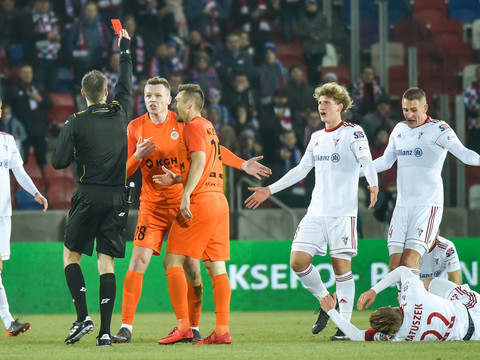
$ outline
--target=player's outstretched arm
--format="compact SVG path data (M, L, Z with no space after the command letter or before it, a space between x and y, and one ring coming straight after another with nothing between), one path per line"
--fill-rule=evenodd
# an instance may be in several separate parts
M353 341L365 341L365 330L360 330L355 326L349 322L344 319L335 309L336 301L336 293L334 293L333 297L330 295L325 296L320 302L322 309L327 312L330 317L340 330L342 330L349 339Z
M268 178L272 174L272 170L269 168L259 163L258 161L263 159L263 156L256 156L258 157L253 157L243 163L242 164L241 169L251 176L253 176L259 180L263 177Z
M357 309L361 311L364 307L367 308L374 302L377 293L373 290L371 289L361 294L357 303Z
M162 168L165 172L165 174L155 175L152 176L153 181L158 184L163 186L167 186L182 182L182 177L181 175L177 175L170 170L168 169L164 166L162 166Z
M39 204L43 205L43 212L45 212L48 208L48 202L46 198L39 192L38 191L35 195L35 199Z
M246 203L247 208L254 209L255 209L268 198L271 194L269 187L249 187L248 190L253 191L255 192L249 197L245 200L245 205Z
M370 204L368 208L369 209L373 208L375 205L377 201L378 197L378 186L369 186L367 187L370 193Z

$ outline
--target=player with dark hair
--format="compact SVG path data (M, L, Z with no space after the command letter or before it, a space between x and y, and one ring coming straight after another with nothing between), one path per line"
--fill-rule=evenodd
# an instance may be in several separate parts
M413 87L404 92L402 99L402 107L405 120L397 124L390 135L389 142L383 155L374 161L375 166L378 173L388 170L397 160L397 198L388 233L389 264L391 271L400 265L405 265L413 271L418 274L420 257L431 248L436 236L442 218L444 202L443 197L443 184L441 172L448 151L467 165L480 166L480 155L464 147L451 127L444 121L432 119L427 113L428 107L425 94L422 89ZM421 180L413 181L421 174Z
M19 184L25 190L32 195L39 204L43 205L43 211L46 211L48 207L48 201L38 190L33 182L24 169L22 160L19 149L17 147L13 136L0 131L0 218L0 316L5 326L7 337L17 336L31 328L30 322L22 323L12 317L10 311L5 289L2 282L1 273L3 269L3 262L10 259L11 218L12 214L10 187L10 170L11 170ZM0 119L2 116L2 100L0 97Z
M88 313L86 301L86 287L80 263L82 254L92 255L96 239L97 260L100 279L100 306L101 324L97 342L98 346L110 346L112 342L110 334L110 327L116 292L116 280L114 272L114 258L123 258L125 254L125 227L128 215L128 208L126 188L127 138L127 127L133 107L133 101L130 95L132 83L132 64L129 47L131 38L126 30L122 30L119 35L120 59L119 77L115 89L114 101L107 105L106 100L108 94L107 79L99 70L92 70L83 76L81 92L87 103L87 109L70 116L61 131L52 159L52 166L57 169L67 168L74 160L77 165L77 176L78 188L74 194L66 228L63 257L66 280L76 308L77 318L64 342L68 345L79 341L84 335L93 330L93 323Z

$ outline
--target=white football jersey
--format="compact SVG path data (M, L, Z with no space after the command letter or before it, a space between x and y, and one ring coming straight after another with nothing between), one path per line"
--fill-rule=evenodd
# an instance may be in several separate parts
M368 141L362 128L355 124L342 121L335 129L328 130L323 129L313 133L301 162L308 166L315 166L315 185L308 211L317 216L357 216L358 198L358 188L360 167L358 159L366 156L371 157Z
M447 341L462 340L467 331L469 322L467 310L464 304L457 300L452 301L440 297L426 291L424 287L423 282L410 272L402 274L401 288L401 292L399 297L400 307L403 313L403 322L399 330L394 337L390 338L391 341Z
M0 216L12 216L12 211L10 189L10 176L9 169L23 165L23 161L17 147L13 136L4 132L0 132Z
M446 122L427 117L426 123L415 128L410 128L405 121L398 123L391 133L385 153L392 152L397 161L397 195L396 206L415 206L422 205L443 207L444 200L443 183L441 176L442 168L449 148L455 143L459 141L455 133Z
M456 248L452 242L440 236L438 236L435 242L434 248L429 252L426 253L421 257L419 267L421 280L432 277L436 277L448 279L448 273L455 271L460 269L460 264Z

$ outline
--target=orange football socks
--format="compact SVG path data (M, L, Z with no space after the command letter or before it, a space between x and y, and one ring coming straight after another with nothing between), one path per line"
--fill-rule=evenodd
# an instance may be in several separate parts
M213 292L214 301L216 317L216 324L215 333L220 336L223 335L229 331L229 318L230 308L231 290L229 278L227 273L217 275L212 278Z

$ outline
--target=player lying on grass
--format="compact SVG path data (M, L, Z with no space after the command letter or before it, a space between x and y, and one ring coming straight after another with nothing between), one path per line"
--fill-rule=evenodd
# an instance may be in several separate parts
M378 283L360 296L357 305L358 310L363 310L364 306L368 308L375 299L377 294L400 281L401 287L399 299L400 307L382 307L373 312L370 318L371 329L365 330L360 330L342 318L334 308L336 303L336 296L328 296L322 299L321 304L322 308L342 331L353 341L459 341L480 340L480 321L480 306L478 302L480 295L470 289L468 285L458 285L447 280L438 278L430 279L424 283L405 266L401 266L389 273Z

